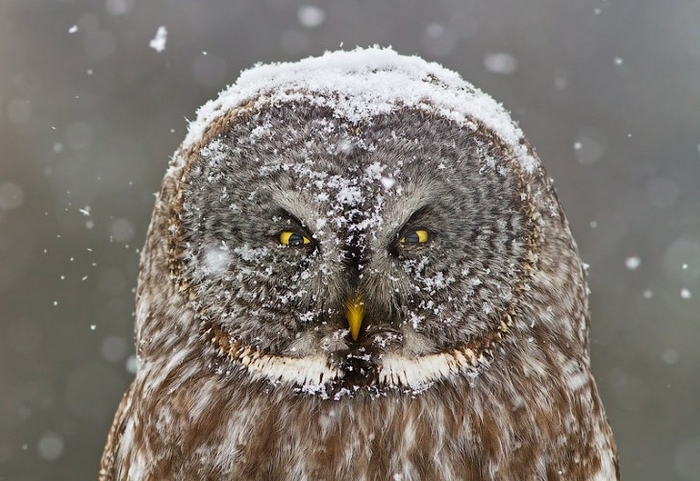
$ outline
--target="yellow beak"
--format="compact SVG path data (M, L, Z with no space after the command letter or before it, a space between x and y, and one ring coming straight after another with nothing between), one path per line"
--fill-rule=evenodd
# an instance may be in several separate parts
M357 340L360 330L364 315L364 305L360 294L359 293L347 300L345 307L345 311L351 335L353 340Z

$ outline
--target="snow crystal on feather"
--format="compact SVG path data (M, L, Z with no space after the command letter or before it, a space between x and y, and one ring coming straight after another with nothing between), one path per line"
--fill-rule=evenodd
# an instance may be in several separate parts
M375 47L357 49L350 51L336 51L290 63L259 64L242 72L236 83L223 90L217 99L207 102L198 110L196 120L190 123L182 148L184 152L201 139L208 125L227 112L254 100L254 106L260 106L269 103L305 102L331 108L337 117L357 122L390 112L400 106L414 107L437 113L466 126L471 118L476 119L491 129L513 149L526 171L532 172L539 163L521 143L524 134L511 119L508 112L492 98L462 79L457 73L432 62L428 62L416 56L402 56L390 48Z

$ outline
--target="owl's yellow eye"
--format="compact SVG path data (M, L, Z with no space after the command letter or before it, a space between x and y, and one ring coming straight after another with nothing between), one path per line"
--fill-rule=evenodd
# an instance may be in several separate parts
M301 234L295 232L289 231L282 231L279 236L279 241L282 245L295 247L300 246L311 244L311 240L307 237Z
M404 245L417 245L427 243L430 237L428 231L420 229L415 231L410 232L402 236L399 240L400 243Z

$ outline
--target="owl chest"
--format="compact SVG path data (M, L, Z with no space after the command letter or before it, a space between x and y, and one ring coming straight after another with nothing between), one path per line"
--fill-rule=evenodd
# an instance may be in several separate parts
M298 395L283 396L243 389L232 396L223 397L199 387L196 403L173 400L161 404L162 410L143 431L149 438L138 444L167 447L143 456L135 465L151 464L150 479L313 480L378 480L391 479L416 480L549 479L595 479L563 476L559 473L572 473L571 450L575 449L561 424L553 424L543 431L527 410L514 416L508 405L497 407L482 400L452 397L460 393L435 393L430 391L418 396L355 397L333 401ZM544 432L553 439L541 438Z
M204 415L196 421L191 433L182 432L169 438L178 442L171 447L177 454L170 459L170 470L183 477L194 476L200 479L273 480L358 480L481 479L477 460L465 455L466 450L479 442L456 425L454 414L433 412L429 418L423 415L427 406L407 404L403 401L387 399L352 399L322 402L306 397L271 401L261 396L244 404L224 406L217 415Z

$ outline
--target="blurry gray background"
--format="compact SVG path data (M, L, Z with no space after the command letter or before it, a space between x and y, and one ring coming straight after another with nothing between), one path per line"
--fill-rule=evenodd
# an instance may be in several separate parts
M332 2L284 0L0 0L0 457L0 480L87 480L96 478L99 457L113 413L133 372L132 315L138 256L160 180L196 109L253 63L296 59L332 49L379 44L441 62L504 103L525 130L555 181L589 271L592 294L592 363L620 451L625 480L700 480L700 78L700 0L337 0ZM161 25L168 29L164 52L148 45Z

